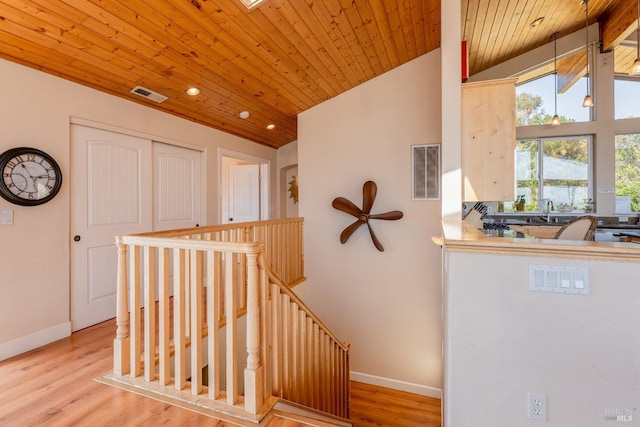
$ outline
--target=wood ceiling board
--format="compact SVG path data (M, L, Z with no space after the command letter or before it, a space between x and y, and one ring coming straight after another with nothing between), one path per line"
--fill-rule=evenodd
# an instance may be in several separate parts
M519 76L517 81L516 86L536 79L545 76L554 72L554 66L552 62L543 66L530 71Z
M441 5L440 0L423 0L423 12L426 42L425 49L425 53L440 47L441 37L440 39L441 29L441 11L440 7Z
M134 99L128 90L139 84L171 97L170 101L152 107L196 121L274 147L296 139L297 114L440 46L440 0L266 0L251 11L246 10L235 0L154 0L0 0L1 57L146 105L147 101ZM463 37L468 41L470 68L472 75L548 43L550 34L558 30L561 37L585 27L584 6L577 0L462 0ZM590 23L601 19L606 27L603 34L615 41L634 28L635 0L589 0ZM196 98L185 97L184 90L193 84L202 90ZM239 123L237 116L240 110L250 110L251 119ZM528 26L538 16L545 16L543 24L533 29ZM278 127L272 132L265 132L266 121L275 122Z
M569 89L586 74L587 69L586 58L586 50L581 50L570 56L563 58L558 61L558 93L563 94Z
M148 1L144 0L0 0L0 57L112 94L274 147L278 147L297 138L297 114L438 47L440 42L439 0L268 0L248 12L235 0ZM141 85L170 97L165 103L154 105L128 92L135 85ZM192 86L200 87L201 94L194 98L185 97L184 90ZM236 114L245 109L251 112L250 120L239 122ZM277 129L268 133L263 127L272 122L276 122Z
M462 0L462 23L463 39L468 42L470 72L472 76L548 43L551 34L558 32L560 38L584 28L586 23L585 6L578 0L528 0L510 1L488 0ZM628 3L635 0L589 0L589 22L594 23L612 11L616 11L620 5L624 4L628 7ZM544 17L543 23L535 28L530 28L530 23L538 17ZM631 14L627 11L624 16L628 19Z
M497 40L496 41L492 48L492 54L489 61L493 62L499 60L501 53L508 49L510 49L511 41L514 38L518 20L520 19L520 14L517 13L517 9L518 2L508 2L506 6L507 8L503 19L500 23Z
M368 0L362 0L359 4L358 11L371 44L372 49L367 49L367 54L370 62L373 66L373 70L377 72L383 72L392 68L390 59L387 54L386 49L381 34L378 30L376 22L374 17L374 13ZM365 38L361 35L361 41ZM385 52L382 54L378 54L378 52Z
M146 31L157 39L164 40L168 47L162 54L157 56L155 60L168 60L167 69L171 73L175 72L173 68L169 68L171 64L178 65L183 63L184 70L202 76L206 76L214 79L212 83L219 86L226 92L223 96L231 98L238 97L253 99L260 109L267 110L275 105L281 105L278 94L271 91L264 91L264 83L260 78L249 74L247 70L237 65L227 58L238 54L230 51L227 57L217 52L223 47L218 45L213 46L208 45L192 35L192 32L196 34L206 34L207 30L195 25L189 30L180 28L177 24L180 20L174 20L159 13L161 11L169 15L173 13L181 15L175 11L165 8L158 8L158 12L153 14L153 22L139 18ZM144 4L134 3L137 7L133 12L137 16L148 16L153 9ZM239 102L235 114L244 109L249 108L243 102Z
M637 52L636 47L633 47L620 44L614 48L614 70L615 74L620 75L628 75L634 62L637 57Z

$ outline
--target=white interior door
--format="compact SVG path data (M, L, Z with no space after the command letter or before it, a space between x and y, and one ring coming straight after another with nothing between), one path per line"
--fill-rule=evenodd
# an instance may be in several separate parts
M244 164L242 165L230 165L228 177L228 221L236 223L241 222L256 221L260 220L260 164Z
M194 227L201 224L201 152L177 146L153 142L153 172L154 176L153 183L154 188L153 231Z
M72 327L74 331L115 317L116 303L117 252L114 236L147 231L152 227L152 208L151 140L144 139L77 125L71 125L72 167L71 192L73 196L71 215L71 229L73 240L71 247L71 315Z

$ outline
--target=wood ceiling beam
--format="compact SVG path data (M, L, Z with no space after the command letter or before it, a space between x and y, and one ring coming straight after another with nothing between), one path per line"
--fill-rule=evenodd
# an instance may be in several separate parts
M629 36L638 26L638 11L637 0L621 0L606 16L601 17L601 38L602 42L601 51L606 52L610 51L617 45Z
M566 92L570 88L586 74L586 51L583 50L557 61L558 71L557 69L558 77L558 93L561 94Z

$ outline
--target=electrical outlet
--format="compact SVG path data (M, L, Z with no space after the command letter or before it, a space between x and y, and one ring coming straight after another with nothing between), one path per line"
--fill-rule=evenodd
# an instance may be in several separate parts
M547 396L542 394L532 393L528 393L528 418L533 420L546 421L547 419Z

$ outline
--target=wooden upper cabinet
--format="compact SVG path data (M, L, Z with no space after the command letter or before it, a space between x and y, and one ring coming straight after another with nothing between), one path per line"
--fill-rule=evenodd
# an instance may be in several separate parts
M511 201L515 199L515 175L514 171L515 155L515 78L462 84L462 159L463 201Z

